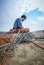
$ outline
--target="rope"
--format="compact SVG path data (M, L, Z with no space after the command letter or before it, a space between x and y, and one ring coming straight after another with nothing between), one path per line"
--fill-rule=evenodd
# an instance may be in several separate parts
M44 49L44 45L39 45L41 44L37 43L33 40L31 42L41 48Z
M9 55L11 50L11 45L8 49L8 50L4 56L0 64L1 65L5 65L5 63Z

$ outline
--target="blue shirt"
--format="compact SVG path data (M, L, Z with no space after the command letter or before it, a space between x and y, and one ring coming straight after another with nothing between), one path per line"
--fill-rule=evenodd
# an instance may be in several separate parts
M21 27L22 25L22 20L19 18L17 18L14 23L13 28L13 29L17 29Z

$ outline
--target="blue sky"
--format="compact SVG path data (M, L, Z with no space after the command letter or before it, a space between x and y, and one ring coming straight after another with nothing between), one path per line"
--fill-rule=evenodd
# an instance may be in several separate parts
M0 31L8 31L12 28L16 18L22 16L20 15L25 14L27 16L27 20L26 21L22 23L24 27L26 27L30 28L30 32L31 31L44 30L44 0L0 0Z

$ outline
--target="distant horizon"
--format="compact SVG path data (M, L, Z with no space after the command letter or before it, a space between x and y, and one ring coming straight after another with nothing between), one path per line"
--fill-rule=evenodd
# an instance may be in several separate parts
M35 32L40 31L44 31L44 30L37 30L35 31L28 31L31 32ZM6 32L10 32L8 31L0 31L0 33L3 32L1 33Z

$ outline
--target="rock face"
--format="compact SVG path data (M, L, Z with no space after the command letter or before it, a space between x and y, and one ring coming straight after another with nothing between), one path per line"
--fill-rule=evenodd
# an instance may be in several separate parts
M35 41L38 42L39 44L44 45L44 40L42 40L40 39L40 40L36 39L37 36L39 38L40 36L44 35L44 32L43 31L37 31L37 32L30 33L28 32L28 33L21 33L20 34L18 33L18 34L12 34L13 36L12 42L8 42L13 44L13 49L12 52L14 52L12 57L9 56L7 59L7 60L6 62L5 65L44 65L44 49L42 49L32 43L31 40L34 39ZM7 47L7 45L4 47L5 48ZM9 46L9 44L8 45ZM39 32L39 33L38 32Z
M14 56L9 58L8 59L5 65L9 64L10 65L15 65L13 64L18 65L36 65L34 64L39 65L44 65L44 49L42 49L34 45L34 44L30 42L26 43L28 42L23 42L25 43L17 44L15 49L14 50Z

